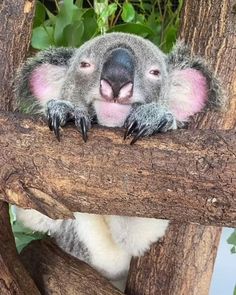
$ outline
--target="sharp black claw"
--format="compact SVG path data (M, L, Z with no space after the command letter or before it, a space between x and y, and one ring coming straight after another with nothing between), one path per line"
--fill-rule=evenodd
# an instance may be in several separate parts
M60 133L59 129L60 123L60 119L57 117L55 117L53 123L53 127L54 133L58 141L60 142Z
M138 139L144 135L147 129L146 126L143 126L135 136L130 143L130 145L133 145Z
M168 123L168 120L166 119L162 119L164 120L161 120L157 128L157 132L160 132L163 127Z
M52 120L50 116L48 116L48 126L51 131L53 130L52 124Z
M82 117L80 120L80 125L82 133L82 137L84 141L85 142L86 142L88 138L87 133L87 126L85 118Z
M124 140L130 135L133 133L137 126L137 122L135 121L133 122L129 125L125 131L124 138Z

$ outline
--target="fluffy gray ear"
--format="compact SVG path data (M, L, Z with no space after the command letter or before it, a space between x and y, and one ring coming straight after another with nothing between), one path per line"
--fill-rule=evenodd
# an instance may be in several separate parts
M225 97L219 82L209 68L204 60L198 57L191 57L189 49L181 42L177 42L171 53L167 57L169 76L169 81L166 93L170 108L178 121L186 121L191 116L201 111L205 107L209 107L215 109L222 109L225 105Z
M15 94L18 101L19 109L25 112L34 112L41 108L47 101L51 99L55 99L59 98L60 92L65 79L65 75L70 63L70 60L74 53L76 49L60 48L50 48L50 49L40 52L34 57L27 60L25 64L19 70L16 77L15 82Z

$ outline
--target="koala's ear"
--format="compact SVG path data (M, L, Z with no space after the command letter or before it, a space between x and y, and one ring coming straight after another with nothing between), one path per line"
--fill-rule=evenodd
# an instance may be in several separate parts
M204 60L198 57L191 57L188 49L182 42L178 42L171 53L168 55L167 59L169 74L168 84L165 88L165 95L170 109L178 121L187 121L189 117L201 111L205 107L209 107L217 109L222 108L225 102L223 93L220 84L209 69Z
M42 103L44 103L51 99L55 99L59 97L60 93L65 77L66 71L66 67L62 66L50 65L52 64L45 63L34 69L29 77L29 84L28 84L31 92L34 97Z
M35 101L39 103L40 105L44 105L48 100L58 98L63 84L65 79L65 75L68 69L71 57L72 57L75 51L74 49L57 48L55 49L50 49L39 53L34 57L27 60L26 62L18 72L15 81L15 93L17 99L24 103L28 101L29 103Z

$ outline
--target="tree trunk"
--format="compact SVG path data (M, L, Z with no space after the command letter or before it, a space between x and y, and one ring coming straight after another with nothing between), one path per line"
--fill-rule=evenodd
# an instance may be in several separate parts
M214 263L221 231L220 228L205 227L196 225L176 224L172 223L163 241L152 246L152 250L143 257L134 259L131 264L130 272L126 290L126 294L133 295L174 295L208 295ZM233 12L235 1L219 0L214 0L208 1L202 0L198 1L186 0L184 6L182 14L181 37L191 47L192 53L204 56L209 63L221 79L226 90L229 100L229 107L227 112L220 114L210 112L197 116L190 126L192 128L221 128L226 129L235 128L236 124L236 101L235 96L236 74L235 70L236 66L236 50L235 46L236 42L236 18ZM231 196L235 198L235 191ZM192 199L192 194L187 197ZM206 198L210 194L206 192ZM202 159L206 159L204 155Z
M40 295L40 293L36 287L33 281L28 274L24 267L20 261L16 250L14 238L12 234L11 227L9 220L8 206L6 203L0 202L0 294L3 295Z
M32 20L34 13L35 0L16 0L12 1L6 0L2 0L0 4L0 48L1 52L0 65L0 87L1 91L0 96L0 110L12 111L16 105L16 103L13 98L13 81L15 76L16 70L25 58L27 53L31 37L32 25Z
M21 256L22 261L36 283L42 295L51 295L55 294L72 295L122 295L122 293L116 289L104 278L85 263L65 253L51 241L47 240L43 240L39 241L34 241L22 251Z
M214 228L195 225L183 224L179 224L175 223L170 226L164 238L160 241L152 246L150 251L144 257L138 258L134 258L131 263L131 268L129 282L127 285L126 294L133 295L154 295L158 294L173 295L173 294L180 295L186 294L191 295L201 295L208 294L208 289L214 263L215 256L219 239L218 231Z
M60 144L44 122L17 115L8 114L0 116L0 124L5 127L0 136L0 166L4 168L0 172L0 197L6 201L30 208L34 208L54 218L71 217L73 211L81 211L102 214L131 215L173 219L183 222L197 222L203 224L236 225L236 182L231 182L236 176L236 139L234 131L193 131L181 130L156 136L151 139L145 139L132 146L122 141L122 131L106 130L99 128L93 128L90 133L88 142L84 144L78 131L74 128L65 128Z
M11 110L15 107L15 102L13 98L13 93L12 89L13 79L16 69L23 60L26 54L30 40L32 25L32 18L34 10L35 0L26 1L20 0L11 1L3 0L0 5L0 49L1 53L0 64L0 74L1 78L0 83L0 110ZM3 295L32 295L40 295L40 293L19 259L16 249L10 223L9 210L7 203L0 202L0 294ZM0 175L5 167L1 166Z

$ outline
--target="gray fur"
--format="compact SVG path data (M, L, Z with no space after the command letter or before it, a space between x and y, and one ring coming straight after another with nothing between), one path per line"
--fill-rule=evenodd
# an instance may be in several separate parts
M202 59L198 57L191 57L188 48L179 41L170 54L166 55L157 47L149 41L133 35L121 33L110 33L87 42L78 49L67 49L63 48L51 49L41 52L26 62L18 73L15 84L16 88L16 95L20 102L19 109L33 113L41 111L43 105L51 128L59 140L59 126L64 126L69 120L74 120L76 126L81 132L85 141L87 140L87 133L95 116L97 116L98 123L106 126L122 126L126 127L125 137L129 135L134 135L132 143L142 136L148 136L158 132L164 132L183 126L185 120L178 121L176 114L170 106L170 88L175 90L184 88L183 92L179 91L181 99L185 90L186 79L180 83L181 78L178 70L190 68L198 70L206 77L208 88L208 96L207 107L220 110L224 105L224 96L219 83ZM111 216L108 226L108 217L104 217L96 224L94 216L89 224L88 219L92 217L81 216L75 221L63 221L58 228L46 218L44 232L50 228L51 234L64 250L94 266L109 278L118 279L122 273L126 273L131 255L139 255L149 248L151 242L155 241L164 234L164 230L168 224L160 220L142 220L138 218L128 218ZM101 90L101 84L104 65L109 58L112 51L117 48L131 53L135 71L132 80L133 90L131 98L133 100L122 104L117 102L119 97L115 97L117 101L112 103L112 112L109 106L104 107L104 113L108 113L108 118L115 118L115 124L109 125L99 117L99 110L104 104L105 95L102 99ZM44 68L44 64L49 65L50 73L47 77L49 85L57 86L57 98L49 90L50 96L43 101L43 95L38 100L33 94L33 90L30 80L37 69ZM111 240L115 254L108 258L106 253L101 253L101 245L106 245L107 235ZM98 256L92 241L101 236L103 240L102 244L98 244L99 251ZM140 239L139 227L145 230L148 226L147 237ZM87 60L93 66L86 69L81 69L81 62L86 64ZM149 75L152 68L160 70L160 75ZM116 263L114 261L117 256L117 246L122 248ZM37 228L42 229L38 224L42 224L43 217L39 215ZM59 77L59 84L53 82L52 71L55 77ZM114 268L110 270L109 258L114 264ZM108 227L110 232L104 231L104 222ZM125 118L118 123L119 116L116 112ZM190 98L187 102L192 108L193 103ZM173 76L178 87L173 87ZM100 260L96 262L92 261L97 255ZM197 111L203 108L196 106ZM149 231L154 235L149 237ZM126 249L123 254L123 246ZM117 263L121 263L118 269ZM173 95L174 101L177 96Z
M32 94L31 90L29 86L29 78L33 70L39 66L45 63L56 65L61 65L69 67L69 63L71 58L75 52L75 49L71 48L49 48L49 49L38 53L36 56L28 59L17 72L14 85L16 99L18 103L18 110L25 113L36 113L40 111L41 107L39 103Z
M150 103L148 104L143 104L134 109L133 110L128 118L126 122L127 126L131 125L133 121L134 122L137 122L137 128L142 132L141 136L148 136L153 134L157 131L158 132L165 132L169 130L172 130L177 128L178 124L174 117L173 116L166 107L159 103Z
M198 56L192 56L188 47L182 41L178 41L173 48L171 52L167 57L167 62L169 66L169 72L176 68L178 69L193 68L202 72L207 79L209 90L208 95L207 108L215 110L224 110L226 106L226 97L221 84L209 67L204 59Z
M74 220L65 220L61 223L60 228L60 230L55 231L51 236L55 239L56 243L65 251L78 258L86 262L86 263L90 263L90 256L91 256L88 249L85 244L81 241L78 235L77 230L75 227Z
M188 49L183 43L178 42L170 54L166 55L157 47L149 41L134 35L119 33L113 33L95 38L87 42L78 49L64 49L66 48L51 49L41 52L34 57L28 60L19 72L16 81L16 94L20 101L20 105L19 109L29 112L38 112L41 108L40 104L33 96L29 84L29 78L34 70L43 64L51 64L66 67L67 70L60 94L60 97L50 97L57 100L46 104L46 112L49 119L55 122L55 117L58 121L60 126L64 126L68 118L75 119L75 124L80 129L80 119L85 118L87 130L91 127L90 123L95 113L93 105L94 99L99 93L95 92L99 89L100 77L103 64L106 57L112 49L120 47L129 49L135 55L135 68L136 74L134 80L134 90L136 99L133 103L133 107L126 121L126 126L129 127L134 120L137 122L136 133L140 133L140 137L150 135L158 131L166 131L183 125L177 121L168 109L168 91L169 83L168 78L172 71L176 69L194 68L202 72L206 78L209 88L209 97L207 106L211 108L218 109L224 106L224 96L222 90L218 81L202 59L198 57L191 57ZM145 75L145 71L153 65L158 66L161 73L160 80L155 83L149 81ZM90 74L81 74L78 70L80 62L87 59L92 60L95 64L95 70ZM71 103L69 109L67 104L63 105L62 101ZM76 120L75 118L76 114L79 114ZM158 125L163 127L159 130Z

